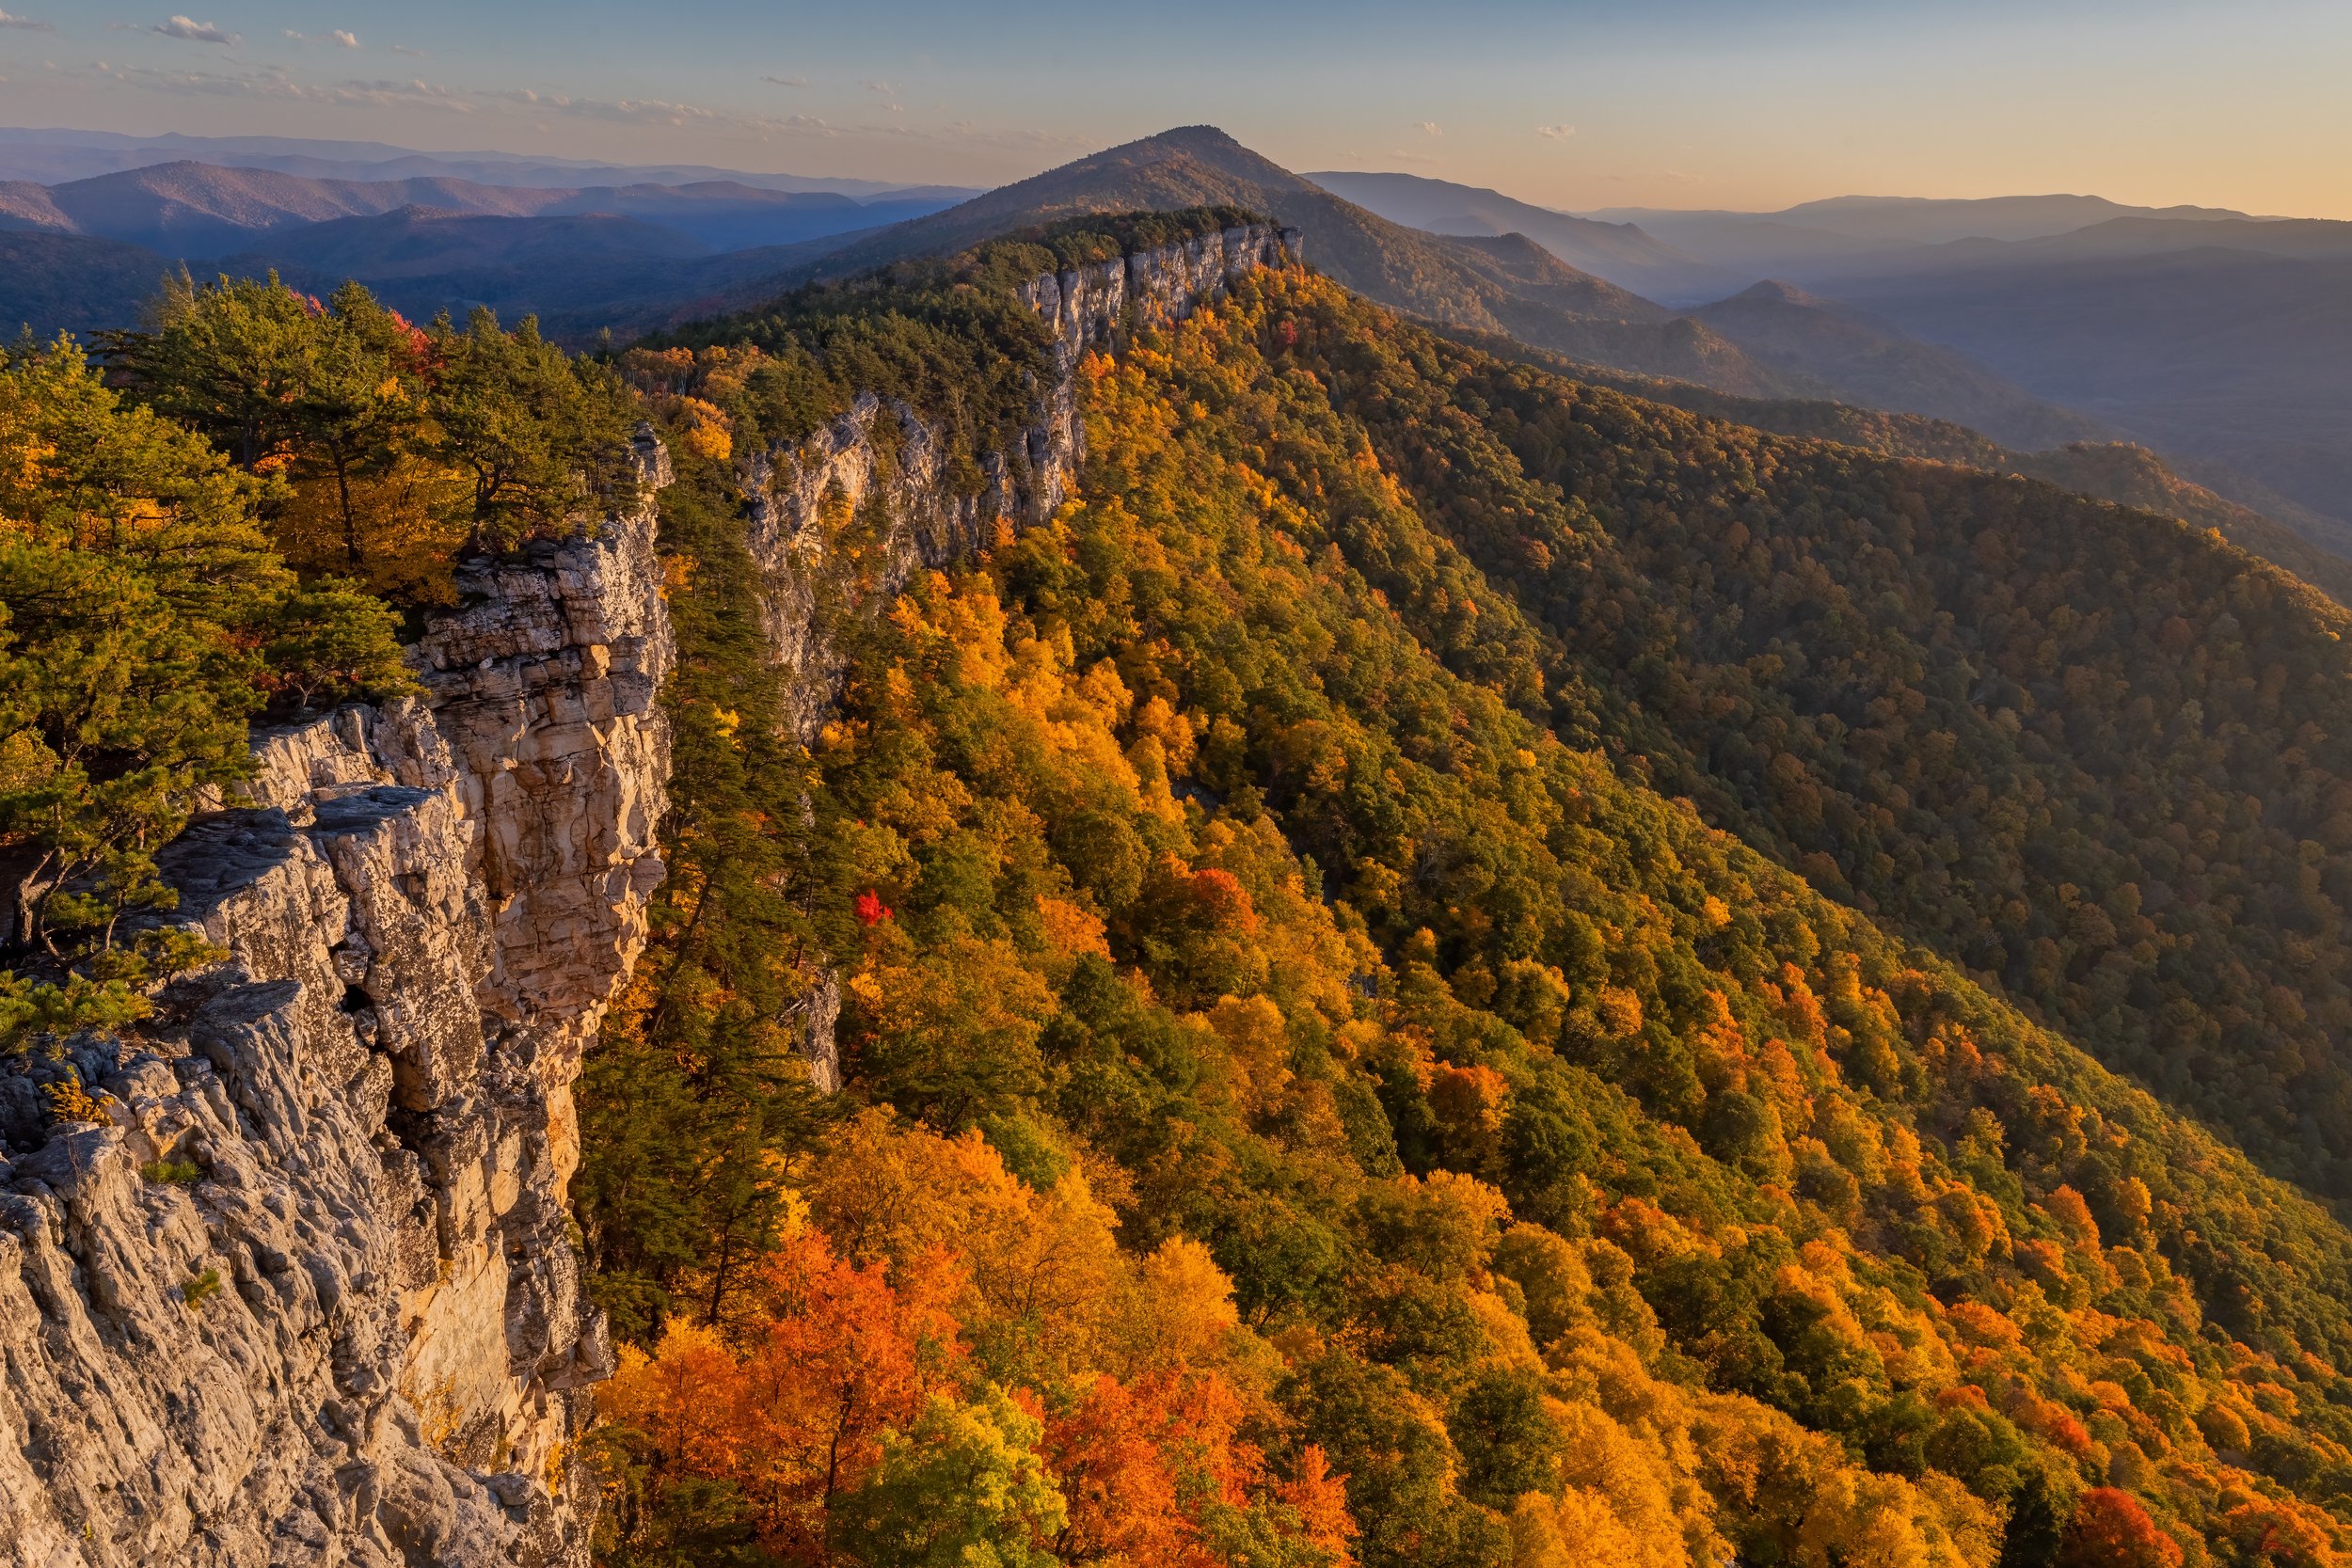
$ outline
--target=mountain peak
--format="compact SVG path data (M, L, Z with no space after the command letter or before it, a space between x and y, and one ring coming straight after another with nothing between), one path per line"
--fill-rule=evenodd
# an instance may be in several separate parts
M1767 278L1732 296L1732 300L1775 303L1811 308L1825 308L1826 302L1791 283L1781 279Z

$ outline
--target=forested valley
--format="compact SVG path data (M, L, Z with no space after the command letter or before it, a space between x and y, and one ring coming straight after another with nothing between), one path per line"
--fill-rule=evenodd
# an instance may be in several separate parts
M208 957L160 936L155 849L241 771L247 723L402 689L401 624L449 599L453 559L516 548L633 499L628 433L650 420L677 469L658 501L678 667L663 695L675 746L652 944L583 1067L576 1206L590 1283L621 1348L591 1448L606 1497L596 1549L612 1564L1852 1565L2331 1565L2352 1545L2352 1251L2343 859L2352 841L2345 610L2212 532L2027 482L1705 418L1434 336L1304 271L1252 273L1218 303L1078 366L1087 457L1073 498L948 567L892 579L887 506L827 505L818 623L846 663L836 704L811 744L794 738L746 519L766 467L875 393L946 433L947 483L976 493L1030 410L1052 351L1014 288L1037 274L1231 220L1224 213L1057 229L834 285L636 347L568 358L527 323L408 324L352 288L322 303L267 281L181 289L96 369L72 345L17 347L0 370L0 850L15 869L0 1027L20 1053L80 1029L135 1030L158 976ZM810 1022L834 1011L842 1088L811 1082Z

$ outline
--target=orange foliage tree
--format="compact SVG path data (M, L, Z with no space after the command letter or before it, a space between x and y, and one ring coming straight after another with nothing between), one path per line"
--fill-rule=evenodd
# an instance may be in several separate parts
M2126 1491L2103 1486L2085 1493L2064 1534L2059 1558L2061 1568L2179 1568L2185 1555L2176 1541L2155 1525L2140 1503Z

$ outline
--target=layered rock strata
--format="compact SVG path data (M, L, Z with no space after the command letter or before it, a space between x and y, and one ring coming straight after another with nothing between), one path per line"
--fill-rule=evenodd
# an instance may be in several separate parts
M229 957L172 988L136 1048L82 1048L72 1064L98 1099L56 1121L36 1099L56 1063L1 1083L0 1427L20 1439L0 1447L0 1561L49 1564L364 1565L582 1564L588 1517L573 1456L591 1385L612 1368L600 1317L582 1301L564 1192L579 1153L571 1090L580 1053L644 943L668 759L656 691L673 657L650 505L584 535L460 570L461 610L437 618L414 652L423 695L340 712L262 738L243 801L199 818L162 856L184 920ZM666 458L647 434L639 442L644 477L666 483Z

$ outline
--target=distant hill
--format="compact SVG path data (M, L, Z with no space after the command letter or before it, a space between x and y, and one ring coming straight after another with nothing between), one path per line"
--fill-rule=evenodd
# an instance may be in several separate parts
M1223 205L1249 209L1301 230L1311 265L1378 302L1438 324L1506 332L1524 341L1625 369L1679 377L1731 390L1771 394L1788 389L1782 379L1708 329L1646 299L1568 267L1532 241L1474 241L1436 235L1391 222L1265 159L1212 126L1171 131L1097 153L837 249L805 271L776 283L846 277L915 257L953 254L995 236L1083 214ZM742 308L759 303L755 293L736 303Z
M1959 350L2035 395L2085 411L2213 474L2217 486L2234 491L2227 476L2243 475L2313 510L2352 524L2352 255L2300 258L2214 245L2139 255L2081 256L2056 246L2047 256L1954 257L1947 266L1853 277L1836 285L1838 297L1865 307L1915 337ZM2241 225L2195 225L2227 234Z
M141 302L155 294L173 263L158 253L119 242L51 232L0 232L0 342L11 340L24 328L45 340L65 331L85 339L100 328L132 325Z
M2031 450L2111 436L2098 421L2035 398L1957 352L1922 343L1858 310L1821 300L1782 281L1768 281L1689 313L1754 356L1788 375L1805 377L1827 395L1881 409L1949 420L1983 432L2007 445Z
M50 186L46 228L136 244L168 254L196 258L222 255L270 230L420 204L479 211L504 195L445 179L368 183L312 180L271 171L230 168L182 161ZM528 210L518 203L510 212Z
M2135 208L2090 196L1944 201L1847 198L1759 214L1613 208L1592 215L1639 224L1645 232L1699 260L1793 285L1867 312L1878 327L1959 355L2034 404L2059 405L2156 451L2202 483L2284 522L2325 549L2352 550L2352 223L2259 217L2224 208ZM1931 368L1915 351L1890 355L1768 299L1695 311L1717 332L1788 376L1813 372L1839 397L1961 417L2029 445L2053 436L2007 425L1949 374L1932 401L1911 374ZM1766 340L1767 327L1798 334Z
M878 198L921 200L943 206L978 193L965 186L905 185L878 181L739 170L695 165L628 165L495 151L425 152L383 143L267 136L212 137L169 134L154 136L56 129L0 128L0 180L54 183L188 159L226 167L266 169L317 179L372 182L425 178L456 178L484 184L571 189L599 185L674 184L723 181L778 192L834 192L862 201Z
M2034 267L2063 261L2109 261L2197 251L2255 254L2303 260L2352 259L2352 222L2312 219L2185 219L2134 216L2117 218L2062 233L2018 240L1966 239L1883 257L1864 271L1869 276L1915 272L1932 273L1961 268Z
M1986 432L2004 443L2030 450L2111 436L2100 422L2035 398L1957 352L1915 341L1891 325L1769 280L1725 299L1683 312L1778 377L1782 391L1950 420ZM1334 174L1311 176L1393 220L1449 233L1511 235L1507 239L1470 241L1491 254L1508 255L1531 240L1564 261L1631 287L1634 276L1671 277L1683 291L1698 283L1721 284L1726 275L1661 245L1636 226L1601 224L1553 213L1490 191L1402 174ZM1563 302L1570 311L1632 314L1623 304Z
M421 322L444 309L461 317L475 305L487 306L508 322L535 314L550 338L584 344L606 329L625 340L644 330L653 315L675 309L707 311L748 284L813 260L840 237L714 253L689 236L643 220L602 214L507 217L409 208L383 214L335 220L267 237L255 247L215 263L234 276L278 271L291 285L321 295L355 276L392 307Z
M452 213L515 217L609 214L660 224L714 249L791 243L884 225L939 209L942 199L895 198L866 205L837 192L794 193L763 189L735 181L541 188L485 184L446 176L357 182L182 161L45 186L19 182L0 185L0 228L48 230L123 241L195 260L246 248L257 236L312 224L420 207Z
M2152 208L2129 206L2093 196L2037 196L1959 200L1848 197L1810 202L1771 213L1641 208L1602 209L1587 215L1597 220L1631 224L1701 263L1742 276L1742 282L1778 275L1815 287L1830 277L1903 266L1917 253L1966 241L2020 242L2047 238L2117 221L2173 227L2168 232L2208 224L2249 225L2261 221L2235 211L2192 207Z
M1677 251L1630 223L1609 223L1572 215L1521 201L1494 190L1401 173L1314 172L1305 178L1391 221L1445 235L1525 234L1569 265L1653 298L1673 301L1716 298L1748 280Z
M1526 346L1502 335L1455 332L1451 335L1487 353L1703 416L1776 435L1833 441L1883 454L2037 479L2066 491L2179 519L2200 529L2217 529L2228 541L2285 569L2352 609L2352 530L2279 496L2257 494L2258 504L2245 504L2184 476L2145 446L2121 441L2077 441L2046 451L2017 451L1955 420L1820 399L1756 399L1724 393L1693 384L1616 372Z
M0 320L46 335L130 325L167 271L185 260L199 273L277 271L321 294L355 277L414 316L488 304L508 319L535 312L548 331L584 341L605 328L632 335L677 311L710 310L732 292L872 230L938 209L942 197L890 198L864 204L840 192L783 192L729 181L546 188L484 184L444 176L358 182L182 161L58 183L0 182L0 236L11 263L0 282Z
M2094 196L2045 195L1964 199L1848 196L1802 203L1772 215L1792 223L1814 224L1853 236L1916 244L1931 244L1974 237L2014 240L2064 232L2118 218L2151 218L2175 221L2246 220L2250 215L2234 210L2179 205L2161 209L2129 205Z
M533 217L497 216L409 206L386 214L314 224L269 237L261 246L222 259L218 266L233 276L269 270L336 277L362 277L379 289L397 280L433 277L471 268L524 265L568 268L590 258L675 259L708 255L710 247L673 229L608 214Z

